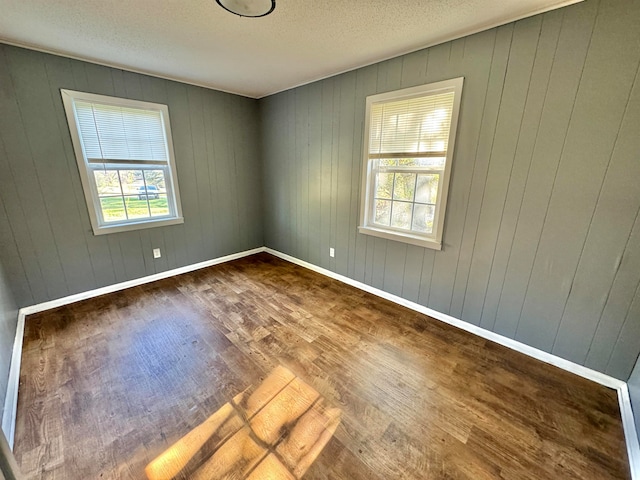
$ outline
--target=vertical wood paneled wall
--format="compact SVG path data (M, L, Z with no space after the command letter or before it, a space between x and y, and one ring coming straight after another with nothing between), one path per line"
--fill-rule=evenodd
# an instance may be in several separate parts
M10 280L0 264L0 419L4 410L4 404L7 391L7 385L17 322L17 306L10 287Z
M259 136L256 100L0 44L0 255L20 306L29 305L191 264L263 245L261 201L261 167L256 140ZM169 108L178 177L185 222L179 225L97 236L93 235L60 95L61 88L167 104ZM151 250L157 246L162 250L162 258L154 260Z
M638 218L640 203L640 2L633 0L591 0L320 81L260 100L265 200L265 234L267 246L624 380L628 378L640 350L640 222ZM358 234L357 230L361 185L364 106L366 95L462 76L466 77L442 252ZM329 246L337 249L335 258L329 258Z

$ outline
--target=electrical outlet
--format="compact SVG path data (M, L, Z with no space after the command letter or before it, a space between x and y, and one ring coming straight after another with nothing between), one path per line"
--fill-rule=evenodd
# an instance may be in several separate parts
M330 257L335 257L335 249L332 247L330 247L329 252Z
M161 253L160 248L154 248L153 251L153 255L154 259L160 258L161 257Z

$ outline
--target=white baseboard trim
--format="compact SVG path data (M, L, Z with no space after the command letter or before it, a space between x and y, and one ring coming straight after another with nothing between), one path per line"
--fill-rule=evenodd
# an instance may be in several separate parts
M618 389L618 398L626 442L630 469L633 480L640 480L640 443L637 431L628 388L626 383Z
M6 394L2 419L2 428L10 448L13 449L16 421L18 394L22 350L24 334L25 320L25 315L21 310L18 314L16 332L13 347Z
M149 283L166 278L234 260L265 251L265 247L257 248L182 267L92 290L22 308L19 310L16 334L14 343L9 376L2 420L2 429L8 441L10 448L13 448L15 433L21 358L24 334L25 316L44 311L94 297Z
M266 252L278 257L355 287L446 323L537 359L573 373L613 389L617 389L626 384L625 382L546 352L520 342L485 329L432 309L350 278L266 247Z
M631 406L627 383L610 376L517 341L445 314L350 278L267 247L265 251L280 258L342 282L418 312L499 344L516 351L575 374L617 391L628 454L630 468L633 480L640 480L640 447Z
M236 253L214 259L201 262L143 277L68 296L58 299L22 308L20 311L25 315L33 314L102 295L149 283L166 278L234 260L265 251L265 246L253 249Z

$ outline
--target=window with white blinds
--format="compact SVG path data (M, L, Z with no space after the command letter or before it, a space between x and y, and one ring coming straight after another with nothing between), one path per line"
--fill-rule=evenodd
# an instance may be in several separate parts
M366 110L363 187L360 232L372 235L441 250L444 219L451 164L463 79L459 78L451 80L367 97Z
M167 105L130 100L72 91L62 90L62 96L94 233L101 234L179 223L183 222L179 197Z

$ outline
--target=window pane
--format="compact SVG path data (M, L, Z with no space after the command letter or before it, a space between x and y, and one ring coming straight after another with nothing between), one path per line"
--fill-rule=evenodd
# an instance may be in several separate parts
M396 159L379 159L378 162L379 162L379 166L397 166L398 164L398 160Z
M381 225L389 226L390 222L391 208L391 201L385 200L375 200L375 216L374 223Z
M148 218L150 217L148 204L146 199L141 199L137 196L125 196L125 202L127 214L129 219L144 218Z
M122 197L104 197L100 199L100 205L104 221L107 222L122 221L127 219L124 206L123 199Z
M418 175L415 199L416 202L423 203L435 204L437 200L438 186L440 176L436 174L437 175Z
M142 174L142 170L118 170L123 190L124 195L130 195L138 193L138 187L144 186L144 183Z
M151 186L156 187L159 193L166 193L165 178L165 174L164 170L159 169L157 170L145 170L144 173L145 180L147 187Z
M151 211L151 216L168 216L170 212L169 213L167 194L160 194L157 199L149 199L149 204Z
M411 216L412 204L405 202L399 202L393 201L392 213L391 226L395 227L409 230L411 225Z
M433 230L433 226L435 211L435 205L422 205L416 204L414 207L414 212L413 219L412 230L429 234L431 234Z
M378 198L391 199L392 195L393 187L394 173L376 173L376 182L375 197Z
M445 157L427 157L423 158L404 158L398 160L400 166L423 167L435 168L436 169L444 168L446 159Z
M399 200L414 201L414 194L416 178L416 175L411 173L406 173L399 174L398 172L395 176L395 186L393 196L393 200Z
M109 170L105 171L94 171L94 176L99 196L108 195L122 195L117 171Z

